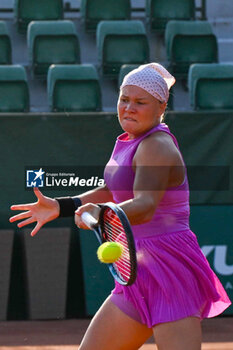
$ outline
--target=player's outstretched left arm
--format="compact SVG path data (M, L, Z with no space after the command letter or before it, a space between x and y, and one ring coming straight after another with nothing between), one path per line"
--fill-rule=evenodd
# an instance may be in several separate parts
M11 223L21 220L18 224L19 229L20 228L30 224L36 222L36 225L30 234L33 236L39 231L42 226L51 221L59 217L61 209L58 200L43 195L38 188L34 188L34 192L37 198L37 202L25 204L13 205L11 206L11 210L24 211L10 218ZM84 205L88 203L95 203L113 201L113 197L106 185L86 192L80 195L79 198L82 204ZM73 212L71 212L70 215L65 216L73 216ZM98 211L99 207L95 206ZM82 227L80 228L84 228L84 223ZM65 199L68 197L62 197Z

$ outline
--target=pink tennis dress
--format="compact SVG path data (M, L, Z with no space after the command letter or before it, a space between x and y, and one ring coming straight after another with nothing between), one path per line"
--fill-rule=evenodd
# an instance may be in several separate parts
M137 277L134 285L125 287L116 282L115 288L112 292L111 299L122 311L150 328L160 323L173 321L192 316L197 316L201 318L213 317L223 312L231 303L222 285L210 267L198 244L196 237L189 228L189 191L187 177L180 186L167 189L151 221L144 224L132 226L136 246L138 266ZM111 157L105 169L105 180L108 187L111 191L115 202L120 203L133 197L134 173L132 167L132 161L138 146L143 139L153 133L160 131L169 133L178 149L178 143L165 123L161 123L140 137L129 140L127 133L120 135L117 140Z

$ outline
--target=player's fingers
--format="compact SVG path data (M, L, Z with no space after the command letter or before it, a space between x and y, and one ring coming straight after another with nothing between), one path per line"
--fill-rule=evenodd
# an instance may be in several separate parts
M20 204L18 205L13 205L9 208L12 210L29 210L32 206L34 204Z
M75 223L78 227L78 228L85 229L89 229L82 220L80 216L76 214L74 217Z
M26 211L28 212L21 213L14 216L9 219L10 222L12 223L18 220L22 220L23 219L28 218L32 215L30 211Z
M38 200L42 200L40 199L44 198L44 196L40 190L36 187L33 188L34 193L38 199Z
M88 212L94 219L98 221L99 219L100 210L101 210L99 206L91 203L88 203L78 208L75 212L75 216L79 217L83 215L83 213Z
M90 229L90 227L88 226L82 221L79 225L78 227L82 229Z
M82 207L84 206L80 207L75 211L75 216L81 216L82 213L86 211L85 208Z
M34 222L37 221L36 219L31 217L32 218L29 218L17 224L19 225L16 225L20 228L21 228Z
M83 205L78 208L75 212L76 215L80 215L85 212L89 212L90 210L94 210L92 209L97 207L98 209L98 206L92 203L87 203Z
M78 228L88 230L90 230L90 226L89 228L86 224L83 223L80 223L78 226L77 224Z
M42 224L38 222L37 224L31 232L31 236L35 236L38 231L39 231L42 226Z
M76 225L79 226L79 224L81 220L80 216L77 214L74 215L74 220Z

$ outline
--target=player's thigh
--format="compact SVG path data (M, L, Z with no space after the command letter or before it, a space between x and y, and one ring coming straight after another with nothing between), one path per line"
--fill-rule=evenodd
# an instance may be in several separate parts
M108 298L94 317L90 324L79 348L79 350L118 350L137 350L152 334L152 330L134 320L122 312L118 307L113 304L109 298Z
M202 336L200 319L196 317L187 317L189 318L182 319L177 321L160 324L154 327L153 331L155 339L157 345L159 350L201 350L201 340Z

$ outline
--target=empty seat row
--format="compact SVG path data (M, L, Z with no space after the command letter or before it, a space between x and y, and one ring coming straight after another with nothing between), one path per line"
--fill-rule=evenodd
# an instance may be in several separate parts
M47 92L50 110L53 112L75 112L102 111L102 104L101 89L98 75L94 66L89 64L83 65L51 65L48 71L47 82ZM214 109L233 109L233 101L232 97L233 85L233 63L229 64L195 64L190 66L189 73L189 88L190 102L195 110ZM22 66L16 65L2 65L0 68L0 112L28 112L30 108L30 104L29 89L25 70ZM119 78L119 85L126 74L137 66L126 65L121 67Z
M123 63L137 63L141 64L149 61L149 44L145 29L141 21L103 21L99 23L97 33L97 41L98 61L104 75L110 77L115 77L118 75L120 68ZM51 64L69 64L80 63L80 49L78 36L73 21L39 21L31 22L28 28L28 43L30 63L32 67L33 73L37 76L46 76L48 68Z
M60 21L37 21L29 23L27 34L27 42L29 53L29 63L35 76L46 77L48 68L52 64L71 64L80 63L80 47L78 35L74 23L69 20L62 20ZM148 40L144 26L141 21L103 21L98 25L97 36L97 41L98 59L104 75L111 77L117 77L121 65L125 63L136 63L141 64L149 61L149 45ZM11 59L7 60L2 60L0 55L0 64L7 64L11 63ZM1 22L4 28L3 35L5 41L5 32L7 29L5 23ZM5 46L0 42L0 52L4 50ZM10 40L8 40L9 47L10 49Z
M171 20L195 20L195 0L155 0L146 0L145 12L147 21L149 25L150 30L160 33L164 33L167 22ZM130 0L117 0L119 1L111 0L81 0L81 15L84 20L86 31L95 31L99 22L103 20L130 20L132 9Z
M86 64L87 65L51 65L48 71L47 84L47 91L50 111L57 112L65 112L63 111L76 112L81 111L85 112L92 111L102 111L102 104L101 91L98 74L94 66ZM30 108L30 92L26 72L24 67L20 65L0 65L0 112L29 112Z
M140 64L150 62L150 51L148 39L145 28L142 21L136 20L131 21L101 21L98 25L96 35L96 39L98 55L98 63L101 68L104 75L110 77L117 78L120 68L124 64ZM206 21L169 21L166 26L165 41L169 70L178 78L186 78L188 73L189 66L194 63L214 63L218 62L218 50L217 39L210 24ZM71 64L80 63L80 51L79 40L74 23L69 20L62 20L60 21L39 21L31 22L28 28L27 36L30 62L33 72L37 76L46 76L48 68L51 64ZM6 62L6 57L9 57L11 51L9 45L9 39L6 43L6 28L4 28L4 22L1 22L3 41L0 49L0 64L10 63L11 61ZM4 56L2 61L1 56ZM6 50L5 54L2 53Z
M195 0L146 0L146 16L152 30L159 32L164 32L166 24L169 20L187 20L195 18ZM87 31L95 31L98 23L103 20L129 20L131 17L131 13L132 9L130 0L82 0L80 11ZM54 20L63 19L64 15L63 10L63 0L57 0L50 1L44 0L15 0L15 15L19 32L25 32L30 21L41 20Z

